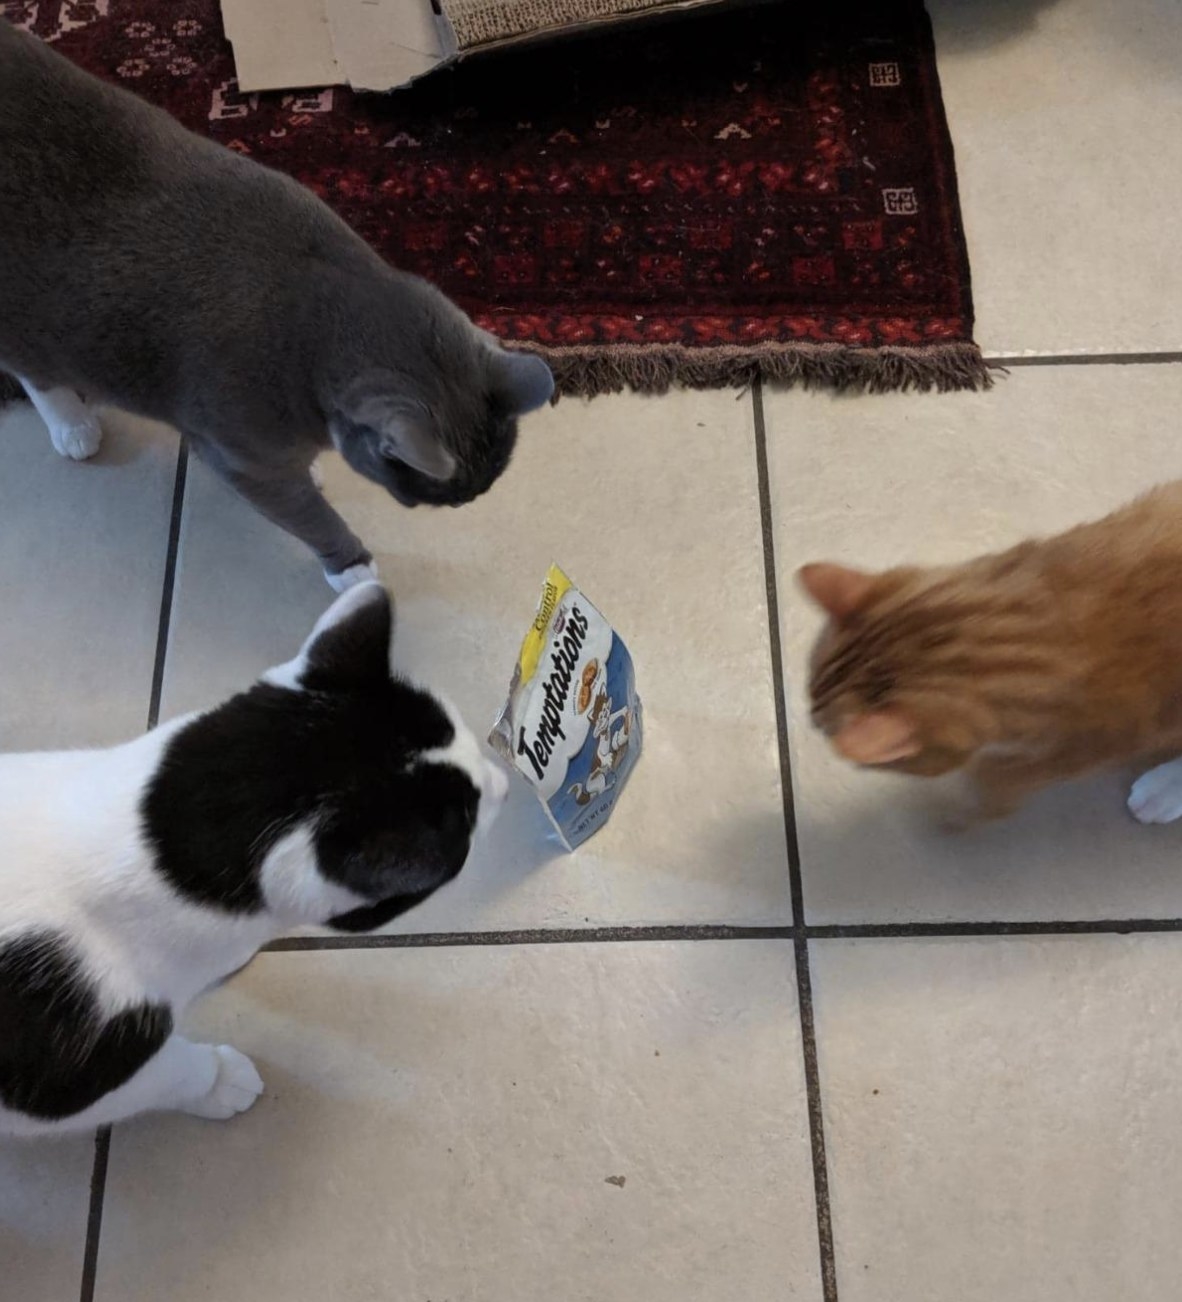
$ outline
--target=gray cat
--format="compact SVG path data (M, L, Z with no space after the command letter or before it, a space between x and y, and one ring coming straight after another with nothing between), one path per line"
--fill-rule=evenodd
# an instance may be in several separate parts
M488 489L506 467L516 439L516 417L549 401L553 379L541 359L504 350L432 286L389 266L311 193L292 180L187 131L165 113L89 75L0 18L0 369L18 377L63 455L81 460L97 452L102 434L91 404L108 404L176 426L205 461L264 515L311 546L338 591L372 575L372 556L316 489L310 469L319 452L334 444L353 468L387 489L401 503L463 504Z

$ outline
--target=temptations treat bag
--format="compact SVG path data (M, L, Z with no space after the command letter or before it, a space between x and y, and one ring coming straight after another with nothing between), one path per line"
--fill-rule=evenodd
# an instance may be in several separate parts
M635 688L633 662L623 642L597 609L557 566L549 567L536 617L522 644L507 701L489 738L491 745L533 785L566 848L572 851L606 822L640 753L642 737L642 709Z

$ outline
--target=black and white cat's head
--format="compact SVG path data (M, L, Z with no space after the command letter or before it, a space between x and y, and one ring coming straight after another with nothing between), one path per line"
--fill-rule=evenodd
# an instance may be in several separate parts
M538 356L507 350L434 289L407 276L403 311L355 346L365 359L329 398L328 427L334 444L352 468L384 487L402 504L462 505L487 491L508 466L517 438L517 418L548 403L555 385L548 366Z
M295 659L268 672L254 687L186 725L172 738L142 803L145 832L156 853L157 867L184 896L240 914L269 909L292 920L318 921L346 930L371 930L417 904L460 872L475 838L491 824L507 792L507 779L447 702L394 676L388 667L394 615L387 592L377 582L360 585L343 594L320 620Z

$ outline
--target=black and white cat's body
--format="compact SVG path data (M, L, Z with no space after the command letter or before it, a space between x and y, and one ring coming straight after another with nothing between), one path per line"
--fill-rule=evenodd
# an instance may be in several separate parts
M185 130L168 115L120 89L105 84L0 18L0 369L18 377L47 423L58 452L80 460L96 452L102 434L92 404L105 403L176 426L206 461L261 512L312 546L338 589L369 576L371 555L319 493L308 471L329 445L403 503L461 504L484 492L507 466L516 438L516 417L548 401L554 383L540 359L504 350L431 285L390 267L311 193L291 179Z
M229 1047L189 1043L173 1029L192 999L245 965L266 942L302 923L353 931L373 929L417 903L460 872L473 837L493 819L507 784L448 705L392 677L388 665L392 613L384 589L372 583L352 588L325 614L298 657L217 709L175 721L125 745L106 750L0 756L0 1135L34 1135L89 1128L149 1110L175 1109L221 1119L249 1107L263 1087L250 1061Z

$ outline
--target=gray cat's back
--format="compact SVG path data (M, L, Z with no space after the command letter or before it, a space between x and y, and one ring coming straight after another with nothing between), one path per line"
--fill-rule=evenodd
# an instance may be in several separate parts
M427 282L389 266L316 197L293 180L186 130L162 111L92 77L0 18L0 370L20 377L61 455L85 460L102 444L96 402L174 425L211 467L262 513L312 547L337 589L372 574L372 556L315 487L308 468L321 451L334 444L349 464L404 504L460 505L488 490L510 463L519 417L550 399L554 380L540 359L505 350Z
M199 397L214 358L204 355L233 345L243 370L250 371L254 347L272 348L284 321L296 322L303 308L293 292L307 292L316 266L356 263L380 274L380 263L363 242L297 183L197 136L119 87L106 85L0 20L0 287L0 362L35 380L94 391L96 375L106 382L96 397L114 399L159 419L173 421Z

